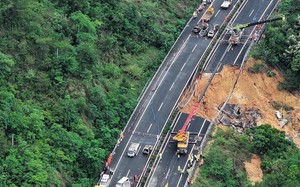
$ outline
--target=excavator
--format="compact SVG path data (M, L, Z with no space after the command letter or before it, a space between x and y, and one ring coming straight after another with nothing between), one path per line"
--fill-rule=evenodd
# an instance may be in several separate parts
M265 23L270 22L276 21L278 20L282 20L285 18L283 17L277 17L279 18L275 18L267 20L266 20L255 22L243 24L237 25L231 28L228 28L228 32L230 35L229 41L228 39L229 44L234 45L238 45L236 44L241 43L240 41L243 35L244 31L244 29L248 27Z

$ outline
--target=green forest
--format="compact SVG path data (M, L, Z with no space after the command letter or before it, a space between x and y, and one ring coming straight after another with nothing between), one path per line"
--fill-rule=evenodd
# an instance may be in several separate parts
M152 76L189 19L198 1L170 0L157 1L153 0L47 0L0 0L0 7L0 140L1 144L0 155L0 186L92 186L97 180L108 155L113 148L121 131L126 124L137 102L138 97L147 82Z
M269 23L264 33L266 37L262 40L254 48L252 52L254 57L258 58L262 60L267 64L276 68L284 75L285 81L279 84L278 87L279 90L286 90L292 92L299 92L300 88L300 22L300 0L286 0L279 4L278 10L274 13L273 17L280 16L284 16L284 21L276 22Z
M232 129L222 130L221 128L217 130L217 133L212 137L214 141L208 148L208 152L205 155L205 162L201 169L201 171L193 186L198 187L244 187L248 186L265 187L293 187L300 186L300 149L296 147L294 143L286 139L284 132L271 127L271 125L266 124L255 128L248 130L246 134L238 134ZM246 172L244 166L244 161L251 159L252 154L258 154L262 160L263 180L261 183L253 184L247 180Z
M194 11L199 5L199 1L168 0L16 0L0 0L0 144L0 186L90 186L95 183L106 159L135 107L138 98L145 85L155 72ZM257 47L265 50L258 50L252 54L262 57L265 62L280 69L287 79L278 88L293 91L299 90L300 86L299 75L300 71L299 38L300 23L299 18L300 0L285 0L279 12L288 14L284 26L272 22L265 33L267 37Z

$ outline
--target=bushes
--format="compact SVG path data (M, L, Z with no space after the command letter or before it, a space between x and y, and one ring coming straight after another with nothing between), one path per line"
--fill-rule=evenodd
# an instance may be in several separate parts
M138 96L148 79L152 76L179 34L190 16L189 10L196 6L198 1L190 1L176 0L171 2L135 1L113 0L107 1L39 0L9 0L0 2L0 21L1 25L0 40L0 108L0 138L2 145L0 152L0 186L71 186L71 184L90 186L99 173L107 155L112 149L120 131L125 125L137 102ZM10 143L14 135L14 148Z
M265 187L270 186L299 186L300 182L300 150L291 142L285 139L285 134L283 132L271 127L270 125L262 125L253 129L249 129L245 135L236 134L233 130L228 129L226 130L219 129L215 135L213 144L209 145L204 151L205 162L195 183L194 187L207 186L250 186L250 182L247 179L244 167L244 161L248 160L253 153L258 154L262 160L262 165L261 165L264 174L263 181L255 186Z
M281 110L282 108L286 111L290 111L295 109L294 108L290 106L283 103L284 102L276 101L272 101L271 103L273 107L277 110Z
M265 31L266 38L260 41L258 45L254 47L251 53L252 57L258 58L264 61L265 63L270 64L282 71L285 78L284 82L279 84L279 89L283 89L291 92L295 91L300 90L300 83L299 79L300 75L300 65L299 44L298 42L300 38L298 33L300 32L299 21L295 21L300 19L298 15L300 10L297 6L299 3L299 1L285 1L279 9L279 13L284 13L286 18L285 21L280 21L269 23ZM262 70L258 67L255 67L259 69L252 69L255 71L253 72ZM272 73L268 73L268 76L272 76ZM293 12L289 11L293 8ZM276 16L282 16L281 14Z
M260 63L255 63L252 67L248 68L248 71L251 73L261 73L265 72L266 68L264 64Z

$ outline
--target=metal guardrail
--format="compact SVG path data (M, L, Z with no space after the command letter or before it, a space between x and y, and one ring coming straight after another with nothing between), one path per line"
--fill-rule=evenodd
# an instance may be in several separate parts
M202 55L202 56L199 60L196 67L199 67L199 63L201 62L205 62L205 61L207 57L213 48L216 42L214 42L212 41L208 47L206 49L204 53L205 54L207 54L205 59L205 55ZM145 173L149 167L150 162L149 161L151 158L147 161L145 168L143 170L141 177L142 178L144 178ZM144 186L147 186L149 182L149 177L147 177L147 178L144 185L141 184L141 179L139 181L137 186L141 185ZM153 163L152 163L153 165L151 167L155 167L158 162L159 158L156 154L156 157ZM168 140L169 136L165 136L161 141L164 143L160 144L163 145L165 144L162 144L167 142L165 141ZM150 167L150 169L148 176L151 176L153 175L153 172ZM158 147L158 143L159 141L157 141L154 147L156 147L153 149L156 150ZM195 74L195 73L198 68L195 68L192 74L192 75ZM156 151L154 151L151 153L150 157L154 156L155 155L151 155ZM160 147L159 151L157 151L159 153L161 151L162 147ZM226 32L223 32L222 33L219 37L223 35L222 34ZM206 135L203 137L207 137L207 133ZM222 25L225 23L227 22L223 22ZM212 48L211 50L207 50L211 48ZM192 77L191 75L190 80ZM210 125L209 130L211 127ZM234 10L234 9L235 8L231 9ZM190 21L192 19L191 17ZM176 42L178 40L177 38ZM177 113L176 117L178 115ZM169 132L168 130L168 132L167 135ZM173 109L174 111L174 108Z
M145 103L149 102L146 98L146 94L156 89L155 87L156 87L161 80L159 80L160 77L163 72L163 68L167 67L168 66L168 62L166 62L166 60L176 44L177 44L181 36L192 20L192 16L189 21L188 21L178 37L177 38L168 52L165 57L161 64L154 75L148 80L137 100L138 100L138 102L135 108L127 122L123 130L125 132L126 129L129 125L132 119L137 112L137 110L139 114L145 104ZM113 149L112 152L113 153L117 149L118 145L119 144L116 144ZM158 79L155 84L153 85L154 80ZM148 97L152 97L150 93ZM185 42L185 40L182 41Z
M252 42L246 52L243 58L239 73L239 74L235 82L230 94L229 95L227 99L224 103L222 107L226 105L224 104L227 103L232 93L235 86L236 85L240 75L243 69L245 61L248 56L249 52L251 49L254 43ZM200 150L202 150L205 145L206 145L208 140L207 139L208 135L211 134L211 128L212 128L214 124L213 122L215 122L220 113L220 111L211 123L203 139L203 141L200 146ZM196 167L196 162L194 162L192 166L191 172L188 177L188 181L191 177L193 177L197 168ZM277 6L279 2L280 1L278 1L271 12L275 12L274 11ZM189 186L188 182L187 182L185 183L185 187L187 187ZM222 108L219 110L222 111ZM269 16L268 17L269 19Z
M188 87L192 87L194 89L187 102L183 105L184 104L178 104L182 107L186 106L187 104L191 99L195 90L197 83L195 80L198 74L199 75L201 76L203 73L205 68L204 68L212 56L214 51L216 50L217 46L216 44L222 41L219 40L226 34L226 26L232 22L232 19L235 14L235 13L242 3L247 1L241 0L239 0L233 7L226 18L228 20L224 20L220 26L220 29L217 31L216 36L217 37L214 37L210 43L210 44L207 49L204 53L204 58L199 59L196 71L193 72L193 76L190 82L192 83L190 84L196 83L195 85L191 85ZM199 73L199 68L201 68L201 69Z
M153 162L153 164L151 166L148 176L143 176L147 178L146 179L145 182L143 186L147 186L150 181L148 180L151 179L152 175L153 175L154 169L157 165L157 164L161 158L158 156L157 155L161 154L162 149L164 149L164 146L160 146L158 151L157 152L155 159ZM166 145L167 141L168 140L170 136L170 131L172 130L168 130L166 133L166 135L163 139L162 137L162 141L161 145ZM175 117L175 119L178 119L178 117L180 113L181 112L178 112ZM174 119L173 122L171 126L175 127L174 123L175 121Z

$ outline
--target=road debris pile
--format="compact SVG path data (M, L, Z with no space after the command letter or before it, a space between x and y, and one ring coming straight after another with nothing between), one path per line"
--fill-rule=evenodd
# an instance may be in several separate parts
M227 103L222 109L223 104L219 106L219 110L221 111L221 115L219 115L218 121L222 124L224 125L233 127L235 130L241 133L245 131L246 128L252 128L256 126L257 126L257 120L260 120L263 116L260 110L256 108L252 107L253 108L247 108L243 109L239 106L235 104L229 104Z
M285 91L279 91L277 88L278 83L283 81L282 75L274 69L271 70L276 74L270 78L266 73L251 73L247 70L256 63L261 63L260 61L250 58L246 62L238 81L227 103L235 104L242 109L241 112L244 113L249 109L253 108L258 109L261 116L256 119L256 125L266 124L270 124L275 128L285 131L293 140L300 148L300 95L289 93ZM227 100L228 96L232 90L232 88L239 73L239 67L224 66L221 72L215 75L196 111L195 115L200 116L211 121L215 120L219 113L219 106ZM185 103L181 111L188 114L193 105L201 94L207 83L210 78L211 74L202 74L196 82L195 90ZM279 120L276 116L275 111L280 111L282 118L288 120L288 123L284 125L285 121ZM228 119L233 120L229 116Z

